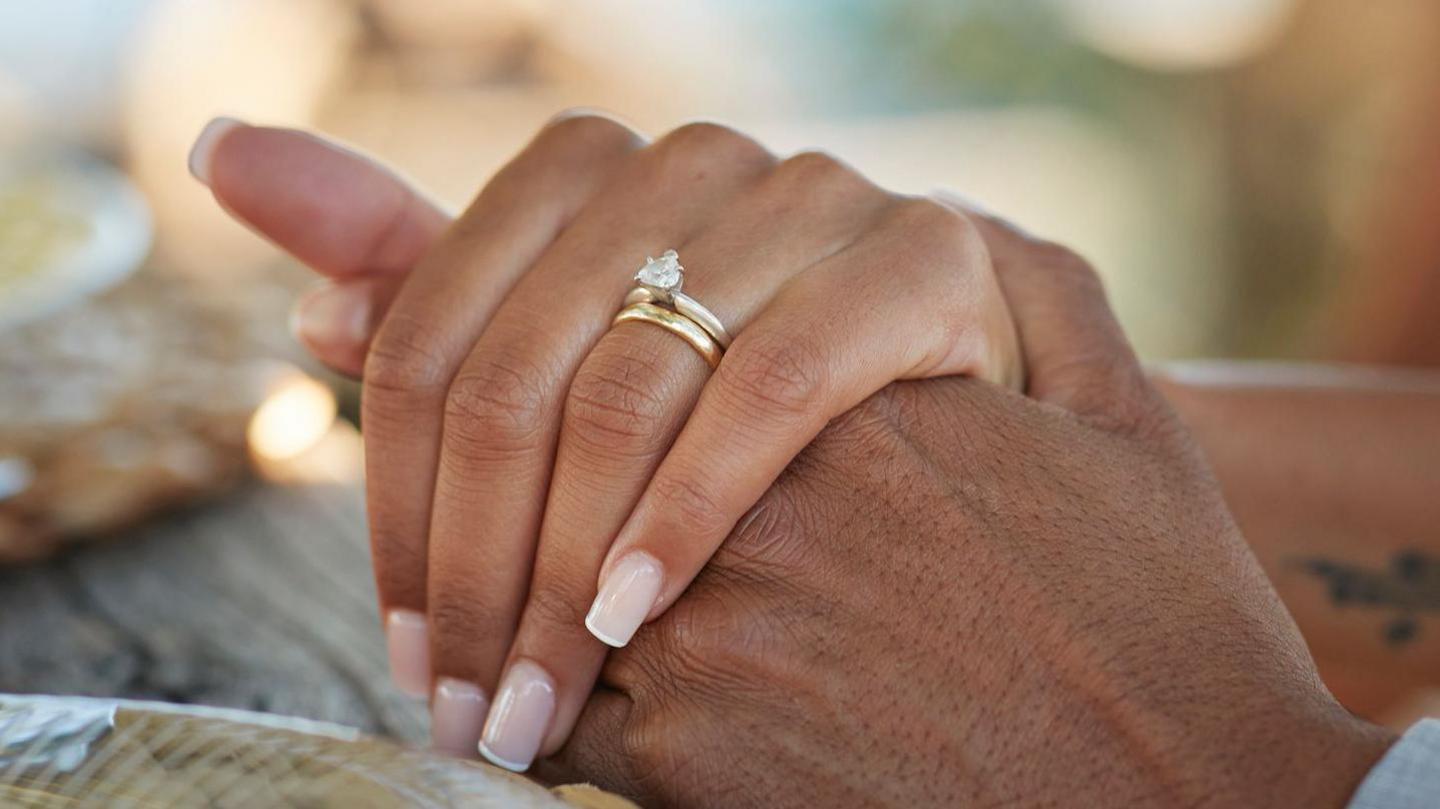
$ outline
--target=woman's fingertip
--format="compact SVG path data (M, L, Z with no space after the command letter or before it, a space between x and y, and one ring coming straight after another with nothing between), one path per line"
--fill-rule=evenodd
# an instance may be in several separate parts
M432 747L437 751L461 758L473 758L476 754L484 722L489 709L489 702L484 691L478 685L458 679L442 677L437 682L431 701L432 723Z
M593 636L610 646L618 648L626 646L654 607L663 583L663 572L659 562L651 554L636 551L625 555L608 572L601 583L596 597L585 619L585 626Z
M396 609L388 612L385 619L385 630L392 677L397 687L404 693L417 698L429 696L431 676L429 650L428 622L424 614L414 610Z
M291 310L289 325L293 335L303 343L328 348L360 348L368 343L373 309L372 286L364 283L325 285L301 298Z
M544 668L530 660L520 659L511 665L505 674L489 711L481 737L477 745L478 752L493 764L518 773L527 770L537 755L555 714L556 702L554 680Z
M208 122L198 135L189 153L187 163L190 174L207 187L211 186L211 170L215 148L223 137L233 129L247 125L243 121L229 117L217 117Z

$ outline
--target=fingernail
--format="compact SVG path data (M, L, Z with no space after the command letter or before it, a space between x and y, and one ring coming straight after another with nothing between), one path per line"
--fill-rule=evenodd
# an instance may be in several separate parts
M369 286L363 283L324 285L300 299L292 310L290 318L290 328L294 336L303 342L327 346L362 344L368 341L372 304Z
M428 694L430 685L430 670L428 628L427 620L423 614L410 610L397 609L389 612L386 619L386 634L392 678L397 687L406 694L422 698Z
M533 662L521 659L515 662L506 673L486 722L477 750L488 760L498 766L517 772L524 772L534 760L555 710L555 689L553 680L545 670Z
M476 684L453 678L442 678L437 682L432 701L432 746L436 751L459 757L469 758L474 756L489 707L489 703L483 691Z
M662 570L658 561L648 553L634 552L625 556L614 565L604 579L585 620L586 627L593 635L608 645L619 648L626 645L644 621L654 605L662 585Z
M243 121L227 117L217 117L206 124L195 141L188 156L188 167L191 174L204 185L210 187L210 171L214 148L225 134L235 127L245 125Z

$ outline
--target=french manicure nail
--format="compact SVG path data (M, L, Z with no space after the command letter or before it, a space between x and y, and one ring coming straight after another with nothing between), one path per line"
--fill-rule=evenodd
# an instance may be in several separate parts
M469 758L475 755L489 704L484 692L475 684L454 678L442 678L437 682L432 701L432 746L437 751L454 756Z
M545 670L533 662L522 659L515 662L505 674L486 722L478 750L489 761L501 767L517 772L526 771L535 758L555 711L555 688L553 680Z
M619 648L626 645L644 621L654 605L662 585L662 571L659 562L647 553L633 552L625 556L615 564L606 576L585 620L586 627L593 635L608 645Z
M395 609L388 613L386 619L386 635L392 678L398 688L408 695L423 698L429 693L430 671L428 624L424 615L413 610Z
M294 336L301 341L317 345L330 346L365 343L368 337L372 305L368 287L362 284L332 284L320 287L299 300L291 312L290 327Z
M244 125L243 121L227 117L218 117L211 120L202 130L191 148L188 158L188 167L191 174L204 185L210 186L210 172L214 148L225 134L235 127Z

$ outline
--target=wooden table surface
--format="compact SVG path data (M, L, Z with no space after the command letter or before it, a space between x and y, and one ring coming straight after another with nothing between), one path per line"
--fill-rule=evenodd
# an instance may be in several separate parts
M390 687L370 572L361 493L357 487L333 485L289 487L256 483L213 503L181 511L103 543L80 547L46 563L0 569L0 693L37 693L115 697L224 706L326 720L413 742L426 737L425 706Z

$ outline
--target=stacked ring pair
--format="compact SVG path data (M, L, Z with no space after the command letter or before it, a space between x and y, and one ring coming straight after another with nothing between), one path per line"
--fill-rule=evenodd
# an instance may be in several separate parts
M636 286L626 296L623 307L612 322L612 326L624 322L645 322L661 327L682 338L697 351L712 369L716 368L730 343L730 337L717 317L697 301L682 292L684 269L679 263L676 251L668 250L659 258L649 258L635 275Z

